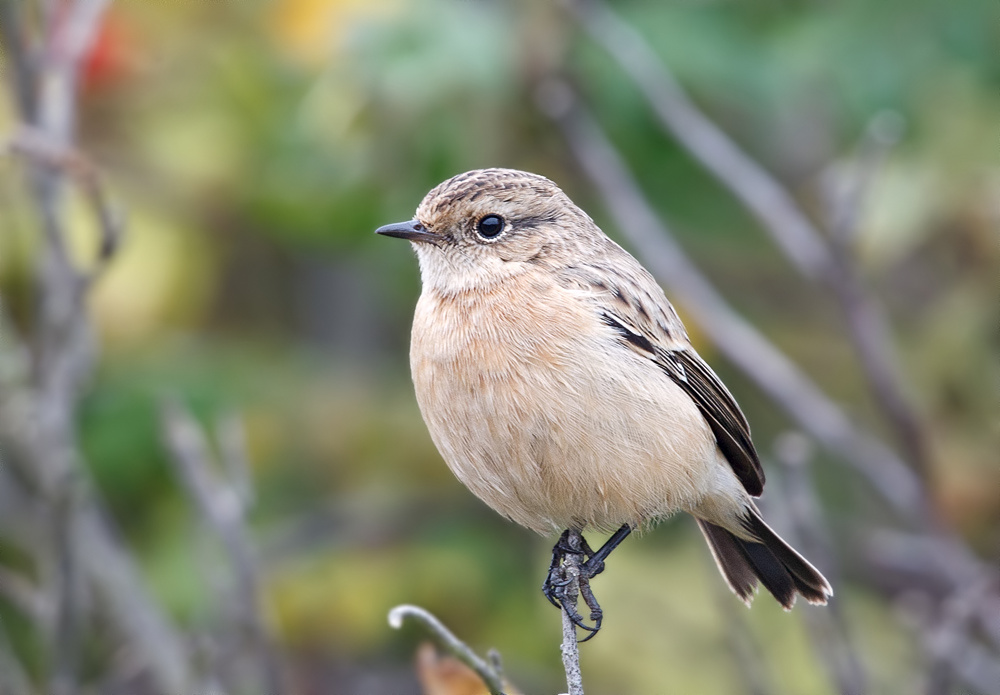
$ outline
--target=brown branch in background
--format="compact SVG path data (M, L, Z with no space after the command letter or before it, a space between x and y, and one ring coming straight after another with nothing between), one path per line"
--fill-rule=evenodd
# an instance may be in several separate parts
M854 242L865 195L870 189L872 180L891 147L897 142L901 134L902 125L895 114L883 112L872 118L865 132L854 173L838 192L826 190L828 240L834 268L829 284L840 304L847 323L848 331L871 391L881 411L891 426L902 450L925 478L931 465L931 453L928 434L916 411L897 366L898 362L888 324L879 303L866 288L857 260Z
M779 509L768 509L777 526L785 526L785 538L820 567L834 587L842 586L840 569L835 559L827 526L808 469L812 455L812 445L809 439L799 433L786 433L776 440L775 457L782 466L783 476L771 476L770 485L779 487L777 497L785 501L785 505ZM861 661L853 645L841 604L836 598L823 609L804 606L803 618L814 646L814 651L823 662L832 681L841 695L862 695L868 691L867 678ZM786 517L782 525L782 516Z
M394 607L388 614L388 622L393 629L400 629L407 618L415 619L431 634L442 648L474 671L488 688L491 695L504 695L504 687L500 673L489 663L481 658L467 645L459 639L437 618L427 610L415 605L405 604Z
M621 233L631 242L648 266L679 303L686 307L718 349L787 413L792 420L858 471L902 515L923 525L929 516L922 484L900 458L876 438L854 425L837 405L826 396L798 367L746 320L737 314L681 248L661 216L651 207L621 157L591 115L580 106L572 89L565 82L550 82L539 88L539 106L558 123L585 175L595 186Z
M42 585L53 610L40 628L46 635L52 670L51 690L70 692L77 688L76 662L82 622L99 610L107 616L123 642L130 643L161 692L180 692L197 687L190 679L183 642L147 594L134 565L103 512L93 490L76 441L75 416L81 386L92 372L95 348L84 303L90 277L73 265L66 246L66 216L63 191L68 173L78 173L83 157L73 156L79 64L95 37L107 0L77 0L60 4L58 12L41 13L36 35L29 31L26 2L0 0L0 25L7 61L14 73L13 85L22 125L8 146L24 157L31 195L43 232L36 277L36 320L29 341L30 372L22 382L7 384L0 392L5 447L18 453L11 459L43 513L43 540L33 551L44 575ZM99 221L103 238L99 258L109 257L119 230L96 176L78 176ZM60 155L46 160L45 153Z
M164 440L180 478L201 516L220 540L232 567L235 585L233 614L240 622L238 633L248 637L259 671L259 682L267 693L284 693L280 664L264 621L258 565L245 522L245 517L250 497L248 467L245 460L242 433L237 421L230 419L224 429L224 456L230 479L222 479L212 463L208 445L200 427L188 411L175 399L164 399L160 409Z
M823 176L822 191L824 195L825 213L830 240L851 252L856 242L866 195L870 190L889 152L901 140L905 127L902 116L893 111L881 111L871 118L866 128L853 162L849 164L850 174L846 176L838 176L835 171Z
M570 0L566 3L588 35L614 58L640 90L666 130L744 204L798 270L807 278L825 284L832 292L844 314L850 338L874 396L911 463L923 478L931 465L926 433L904 388L898 372L888 323L876 299L866 290L852 259L828 243L819 229L799 207L791 194L762 166L748 155L695 105L643 36L600 0ZM850 200L851 209L856 209L857 200ZM841 219L851 219L844 213L838 214Z
M751 211L799 271L811 280L822 277L831 265L829 251L820 234L806 215L798 208L790 194L780 184L695 106L673 75L642 35L600 0L567 0L566 5L590 38L600 45L613 57L641 91L664 127L709 171Z
M902 619L919 632L929 667L924 689L926 695L945 695L954 691L953 681L957 680L984 695L1000 695L1000 660L972 638L969 634L976 616L989 608L984 605L984 599L995 594L997 587L997 576L967 585L963 590L954 592L943 602L936 605L927 596L916 594L902 595L897 607Z
M963 590L984 581L995 589L981 598L981 608L974 617L986 636L1000 652L1000 596L997 592L1000 587L1000 572L995 563L987 564L982 562L967 548L947 537L916 534L886 529L866 530L859 544L863 560L870 572L869 581L893 593L918 590L944 601L951 592Z

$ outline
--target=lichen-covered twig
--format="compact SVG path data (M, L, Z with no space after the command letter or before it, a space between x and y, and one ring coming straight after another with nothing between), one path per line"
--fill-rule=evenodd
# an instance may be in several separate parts
M576 627L566 607L571 607L575 605L579 591L580 563L584 556L580 546L581 540L579 533L570 532L567 537L567 543L579 550L579 553L568 553L564 556L562 569L568 583L563 601L564 605L561 611L563 637L561 647L562 659L567 681L568 695L584 695L579 657L579 648Z

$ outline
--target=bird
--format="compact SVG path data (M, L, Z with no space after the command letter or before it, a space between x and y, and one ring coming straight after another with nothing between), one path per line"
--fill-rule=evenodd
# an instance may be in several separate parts
M538 174L492 167L465 172L438 184L422 199L412 220L378 227L376 234L410 240L418 261L422 286L411 329L410 363L416 399L431 438L451 471L472 493L501 515L542 535L560 534L543 588L546 597L592 637L601 628L603 614L588 581L605 569L605 559L629 534L682 511L694 517L730 590L749 606L760 583L789 611L799 594L811 604L825 605L834 592L824 576L765 523L753 499L762 495L765 477L746 419L727 387L693 348L682 321L654 278L634 257L607 236L554 182ZM579 595L591 610L589 625L577 611L565 569L568 555L579 557ZM593 551L581 534L588 530L614 533L600 549Z

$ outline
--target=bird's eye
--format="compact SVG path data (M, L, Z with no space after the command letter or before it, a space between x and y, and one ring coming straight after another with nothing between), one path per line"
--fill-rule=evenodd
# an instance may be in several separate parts
M477 232L482 238L489 239L497 237L503 230L505 224L503 218L494 214L482 217L477 224Z

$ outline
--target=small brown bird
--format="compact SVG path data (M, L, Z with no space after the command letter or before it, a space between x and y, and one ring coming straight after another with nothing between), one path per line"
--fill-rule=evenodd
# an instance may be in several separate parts
M501 514L544 535L563 530L543 591L554 604L562 606L578 626L596 633L602 614L589 588L589 579L604 569L604 558L634 529L682 510L695 517L730 588L749 605L759 581L788 610L799 593L810 603L825 604L833 589L819 572L764 523L752 499L763 493L764 477L745 418L729 391L692 347L680 319L651 275L627 252L611 240L553 182L541 176L508 169L484 169L461 174L438 185L421 201L414 220L380 227L376 233L411 240L419 261L423 287L414 316L410 358L417 400L433 440L452 472L476 495ZM581 547L567 541L571 533L582 542L581 591L595 624L589 627L565 599L562 560ZM579 534L589 528L616 532L594 553Z

